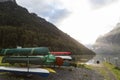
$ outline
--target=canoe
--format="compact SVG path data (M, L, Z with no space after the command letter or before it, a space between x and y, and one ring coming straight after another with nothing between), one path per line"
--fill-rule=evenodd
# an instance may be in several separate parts
M70 52L50 52L51 54L56 55L70 55L72 53Z
M17 63L26 63L40 65L49 65L54 63L56 59L54 55L48 54L50 55L40 56L6 56L2 58L2 63L8 63L12 64Z
M30 55L28 56L33 55L46 55L51 54L48 52L50 52L48 48L46 47L36 47L34 48L18 48L6 49L2 49L0 55L3 56L14 56L12 55L17 56L27 56Z

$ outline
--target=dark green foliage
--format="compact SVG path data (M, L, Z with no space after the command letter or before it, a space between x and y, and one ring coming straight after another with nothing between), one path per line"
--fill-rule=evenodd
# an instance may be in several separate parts
M68 35L64 33L60 30L57 28L52 24L48 22L44 19L39 17L34 13L32 13L30 14L25 8L21 7L14 3L10 2L3 2L5 3L0 3L0 48L12 48L17 46L28 47L39 47L44 46L49 48L51 52L52 51L69 51L73 53L74 54L87 54L94 55L94 53L90 50L86 48L81 44L79 43Z

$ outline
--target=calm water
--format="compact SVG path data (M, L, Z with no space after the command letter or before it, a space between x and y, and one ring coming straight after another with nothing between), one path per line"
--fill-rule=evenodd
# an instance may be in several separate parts
M96 61L104 62L108 62L117 66L118 67L120 67L120 54L116 55L96 55L93 59L88 62L91 63L96 63Z

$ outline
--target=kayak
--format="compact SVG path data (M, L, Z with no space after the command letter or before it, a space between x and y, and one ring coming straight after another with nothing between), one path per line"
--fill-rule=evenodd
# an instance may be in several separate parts
M47 69L39 68L29 68L25 67L27 68L17 67L0 67L0 72L8 72L18 74L20 73L23 74L21 73L26 74L33 74L38 75L44 77L48 77L50 73Z

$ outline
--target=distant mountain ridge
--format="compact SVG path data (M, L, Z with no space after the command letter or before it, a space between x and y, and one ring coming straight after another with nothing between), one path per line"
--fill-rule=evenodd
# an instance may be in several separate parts
M69 51L73 53L74 54L82 54L91 55L95 55L95 53L85 47L77 41L65 33L60 30L54 25L42 18L37 16L35 13L29 13L28 10L20 6L19 5L9 1L5 2L0 3L0 48L15 48L16 46L29 47L37 47L44 46L49 48L51 52L52 51Z
M118 23L115 28L108 33L103 36L102 36L97 39L95 44L94 45L94 50L96 53L105 54L120 54L120 23Z

